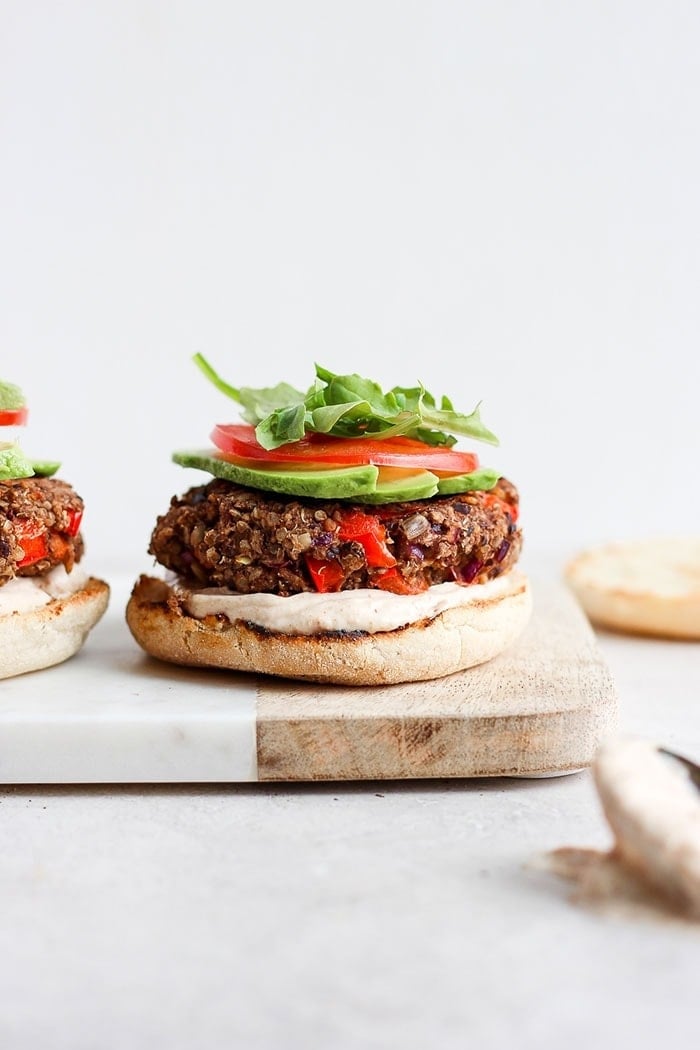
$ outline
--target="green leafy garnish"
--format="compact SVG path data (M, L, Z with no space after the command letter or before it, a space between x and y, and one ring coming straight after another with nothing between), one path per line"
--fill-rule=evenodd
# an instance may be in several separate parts
M0 411L15 411L23 408L26 404L26 400L20 388L14 384L0 380Z
M456 412L450 400L443 395L439 403L422 384L414 387L395 387L385 393L377 383L356 374L338 375L316 364L316 379L305 393L285 383L269 388L234 387L221 378L199 352L192 359L217 389L241 405L243 418L256 428L256 439L268 451L299 440L309 431L343 438L356 437L388 438L401 435L435 446L453 446L457 440L454 435L467 436L492 445L498 445L498 438L482 423L479 404L470 414Z

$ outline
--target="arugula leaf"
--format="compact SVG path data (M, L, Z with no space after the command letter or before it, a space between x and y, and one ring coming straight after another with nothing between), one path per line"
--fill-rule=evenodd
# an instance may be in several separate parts
M248 387L235 388L222 379L201 353L196 353L193 359L204 374L221 392L241 405L244 410L241 414L247 422L256 425L277 410L297 404L303 404L305 395L288 384L281 383L274 387L256 389Z
M315 365L316 379L305 393L283 382L271 388L234 387L223 380L199 352L193 359L204 374L220 391L242 406L242 418L256 427L256 437L262 447L270 450L301 439L308 431L340 437L361 437L388 438L402 435L436 446L450 446L456 443L456 435L467 436L492 445L498 445L498 439L480 419L480 402L470 414L456 412L449 398L442 396L439 409L435 397L421 384L414 387L395 387L385 393L376 382L356 374L342 375L334 373L319 364Z
M20 388L14 384L0 380L0 410L5 411L14 411L22 408L26 405L26 400Z
M299 440L304 436L306 425L306 411L303 401L275 410L261 420L256 427L256 436L259 443L266 449L274 449L281 445ZM256 420L246 417L248 421L255 424Z

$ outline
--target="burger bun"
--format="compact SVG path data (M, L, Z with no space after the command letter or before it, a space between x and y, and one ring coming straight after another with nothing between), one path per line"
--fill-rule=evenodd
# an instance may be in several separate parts
M90 631L102 617L108 605L110 590L106 582L89 576L83 585L70 595L54 598L41 607L0 614L0 647L3 654L0 663L0 678L7 678L59 664L72 656L80 650Z
M166 582L143 574L134 586L126 610L127 623L135 640L150 655L171 663L257 673L343 685L374 685L426 680L442 677L491 660L517 639L530 619L532 603L529 580L523 573L513 570L498 579L499 586L479 585L478 596L464 604L397 629L373 633L361 631L335 631L308 635L267 630L248 621L212 615L197 620L186 612L176 591Z
M570 561L565 568L565 578L593 624L622 632L673 639L700 640L700 537L685 536L644 539L596 547L581 553Z

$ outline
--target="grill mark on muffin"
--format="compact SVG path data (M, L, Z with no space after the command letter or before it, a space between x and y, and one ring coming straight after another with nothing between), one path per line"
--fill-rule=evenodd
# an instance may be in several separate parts
M238 620L233 622L209 616L205 622L183 614L179 608L180 597L163 581L141 575L127 604L126 619L133 636L147 653L173 663L345 685L378 686L433 679L485 662L504 650L520 634L530 616L531 604L528 588L523 589L521 575L516 573L512 584L503 589L502 599L484 615L472 601L425 621L395 630L351 638L332 636L268 634ZM430 750L439 745L431 742L426 745Z
M283 638L292 642L296 639L303 639L308 642L309 636L320 640L327 639L342 639L348 641L363 641L378 634L399 633L410 627L424 626L436 617L430 617L399 626L388 631L371 632L357 629L351 630L315 630L311 636L300 632L285 632L272 630L249 620L239 619L228 621L233 624L241 625L261 638Z

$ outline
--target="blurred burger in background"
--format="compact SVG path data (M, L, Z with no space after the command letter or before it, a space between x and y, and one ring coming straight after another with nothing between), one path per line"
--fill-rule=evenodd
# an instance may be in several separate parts
M60 467L57 461L30 459L17 442L17 429L25 425L29 416L23 392L14 384L0 381L0 679L58 664L75 654L82 646L89 632L106 611L110 589L105 582L88 575L80 565L85 550L81 527L84 509L83 501L69 483L55 476Z

